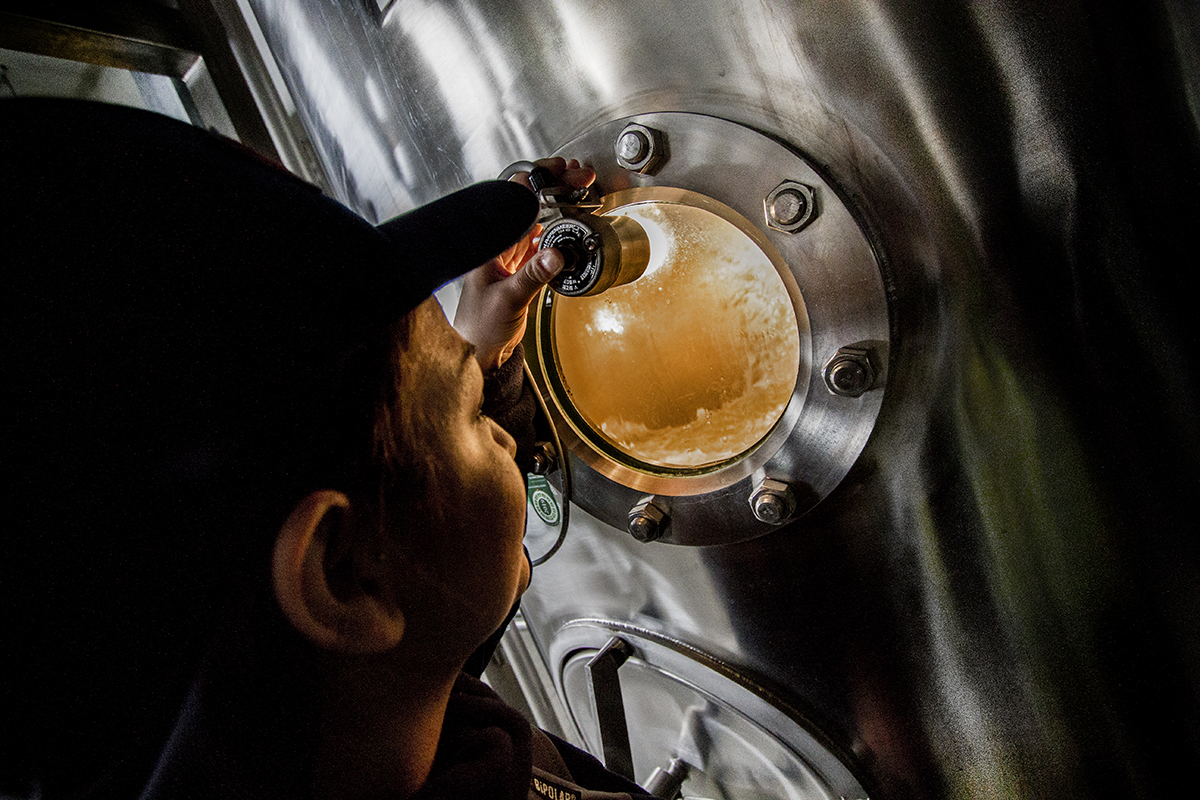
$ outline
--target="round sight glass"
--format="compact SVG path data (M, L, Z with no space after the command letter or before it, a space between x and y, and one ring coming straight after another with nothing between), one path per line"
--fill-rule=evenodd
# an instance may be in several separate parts
M650 239L651 259L641 279L593 297L554 297L551 313L554 360L571 418L579 433L610 455L644 469L669 473L711 470L750 451L780 420L795 389L800 361L800 336L791 299L772 259L731 219L741 217L721 206L724 215L689 203L649 200L615 207L608 214L628 216L643 227Z

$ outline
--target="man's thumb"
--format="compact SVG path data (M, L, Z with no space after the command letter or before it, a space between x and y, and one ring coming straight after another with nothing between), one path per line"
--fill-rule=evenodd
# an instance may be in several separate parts
M531 259L525 265L515 276L518 289L527 296L526 300L531 300L536 293L562 270L564 263L562 255L555 248L549 248L539 252Z

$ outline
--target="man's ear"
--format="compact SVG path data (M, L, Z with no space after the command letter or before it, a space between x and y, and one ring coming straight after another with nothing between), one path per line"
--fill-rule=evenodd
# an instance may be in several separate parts
M273 584L277 602L293 626L304 636L322 648L347 653L379 653L392 649L402 638L405 628L404 614L389 598L381 582L361 574L362 554L355 554L353 544L346 546L344 542L350 501L342 492L319 490L311 493L296 506L279 531L273 553ZM349 575L349 580L339 580L332 574Z

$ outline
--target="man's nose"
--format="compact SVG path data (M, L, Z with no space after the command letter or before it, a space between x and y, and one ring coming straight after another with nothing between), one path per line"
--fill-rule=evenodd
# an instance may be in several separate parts
M492 421L493 435L497 443L504 447L511 457L515 458L517 450L517 446L515 441L512 436L493 420Z

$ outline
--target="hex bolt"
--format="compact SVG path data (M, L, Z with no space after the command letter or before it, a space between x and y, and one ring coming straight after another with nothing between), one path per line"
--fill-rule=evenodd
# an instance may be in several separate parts
M616 151L618 158L625 162L632 163L641 161L648 154L651 143L648 137L639 130L629 129L624 131L618 140Z
M785 180L769 193L764 200L764 211L768 227L786 233L795 233L803 229L815 219L817 210L813 188L797 181Z
M557 462L557 454L553 446L550 442L540 441L535 443L532 455L532 468L534 473L540 475L546 475L555 469Z
M824 365L823 376L828 390L833 394L845 397L859 397L872 387L875 381L876 373L868 350L860 347L843 347Z
M765 478L760 481L751 495L749 502L755 518L764 523L775 525L781 524L795 514L796 504L794 496L789 485L781 481Z
M660 538L666 525L667 515L650 498L635 505L630 511L628 517L629 521L628 528L630 534L637 540L645 543L652 542Z
M666 157L666 140L662 132L637 123L630 123L623 128L614 143L614 150L617 162L623 168L643 174L650 174L660 166Z

